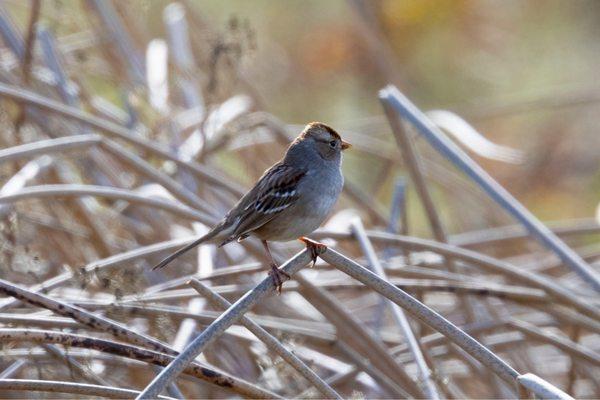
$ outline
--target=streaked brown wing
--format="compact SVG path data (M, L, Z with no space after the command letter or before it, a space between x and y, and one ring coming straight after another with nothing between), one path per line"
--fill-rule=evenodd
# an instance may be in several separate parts
M297 188L299 182L306 174L306 170L297 168L284 164L278 163L265 172L253 189L248 192L228 214L227 219L239 217L235 228L232 234L226 241L234 240L251 232L257 229L269 221L278 214L290 206L298 199ZM236 221L231 221L231 223L236 223Z

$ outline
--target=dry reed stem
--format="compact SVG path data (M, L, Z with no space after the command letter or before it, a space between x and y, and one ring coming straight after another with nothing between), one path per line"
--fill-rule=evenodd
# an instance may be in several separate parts
M377 276L360 265L329 248L321 257L328 263L363 283L400 306L415 317L444 335L449 339L469 353L473 357L492 370L500 377L509 383L514 384L516 378L519 374L511 367L489 350L437 313L399 289Z
M520 385L524 387L532 392L541 399L566 400L574 400L572 397L565 393L560 390L546 381L533 374L529 373L520 376L517 378Z
M24 188L17 192L8 195L0 196L0 204L5 203L11 203L28 199L35 199L53 197L70 197L93 196L111 199L123 200L166 211L183 218L191 219L208 224L216 220L204 213L178 203L157 198L151 198L147 196L138 194L130 190L104 186L71 184L46 184L48 185L31 186Z
M321 394L327 398L332 398L341 399L341 396L326 383L303 362L290 351L285 348L282 343L251 319L245 316L240 319L240 324L245 327L264 343L268 348L276 353L296 370L313 385ZM189 283L194 289L208 300L214 307L225 309L230 308L232 304L205 285L196 279L192 279Z
M457 259L477 266L488 271L505 275L518 282L525 283L544 290L551 296L590 317L600 320L600 310L579 298L568 290L549 279L538 274L521 269L508 263L480 253L454 246L425 239L413 237L405 237L377 231L367 231L367 236L374 242L384 244L395 244L409 250L430 251L443 255L451 256ZM312 236L321 238L328 237L339 239L353 238L350 233L345 233L321 231Z
M534 340L548 343L556 347L575 358L583 360L597 367L600 366L600 355L596 352L570 340L545 331L527 322L513 319L507 323Z
M102 316L92 314L80 308L61 302L52 299L47 296L32 292L0 279L0 291L10 296L32 305L45 308L61 315L69 317L82 324L96 330L100 330L108 333L118 338L153 349L162 353L173 355L177 355L177 352L154 338L135 332L122 325ZM196 370L200 375L199 377L210 382L218 384L222 383L233 390L242 391L247 388L247 383L223 373L212 370L208 368L195 365Z
M269 276L236 302L188 345L181 354L150 383L138 397L138 399L146 399L153 398L159 395L187 366L194 359L213 341L224 332L227 328L235 323L252 307L262 299L275 291L275 285L270 276ZM310 256L305 249L289 260L279 268L291 276L296 272L308 264L310 260Z
M490 197L522 223L536 239L559 256L569 267L581 277L583 281L592 286L596 291L600 291L600 275L587 264L582 258L563 242L510 194L454 143L447 138L418 108L396 88L391 85L380 91L379 97L381 101L388 105L397 113L408 120L431 144L471 178L484 190L488 193Z
M245 114L261 106L257 96L232 118L224 106L236 95L217 105L195 82L213 56L211 47L190 29L211 34L192 5L186 6L177 23L166 30L179 36L169 44L170 59L166 76L170 83L184 76L192 90L179 86L168 94L169 111L149 112L139 54L150 37L140 27L137 10L124 3L107 4L94 0L94 11L84 8L82 16L93 16L93 31L79 20L67 26L66 36L54 38L49 30L40 29L39 42L42 57L32 59L29 68L19 62L33 46L33 22L23 29L10 20L13 7L34 22L37 13L16 2L0 6L0 35L7 46L0 53L4 69L0 73L0 96L17 103L30 120L17 139L4 134L3 148L27 139L39 141L0 150L2 169L14 174L30 156L51 161L44 167L38 158L29 164L44 168L20 183L26 192L28 185L84 183L107 188L144 188L156 183L164 187L187 213L175 215L117 201L100 202L71 193L64 201L13 203L0 206L7 227L16 213L16 231L6 231L6 280L19 280L22 262L30 263L29 254L39 254L41 263L29 266L43 270L43 283L31 286L28 292L56 290L51 299L89 312L112 315L136 326L161 318L177 323L187 318L209 327L220 315L210 311L196 313L166 304L190 298L190 291L179 290L192 275L158 282L176 271L145 272L134 289L125 282L113 282L129 293L125 296L91 285L81 294L74 286L95 278L125 272L189 241L182 238L126 251L130 248L164 239L166 225L183 229L200 214L210 226L244 190L208 164L239 151L250 161L268 153L256 144L276 142L285 147L299 129L261 111ZM574 290L576 276L564 274L563 263L533 250L522 227L512 226L468 232L424 243L415 238L382 237L380 231L367 231L367 240L356 241L346 223L332 220L330 238L342 240L344 251L356 256L367 241L384 249L383 254L362 253L386 266L389 283L422 299L511 363L517 370L543 374L545 379L567 382L568 392L597 394L600 385L593 372L599 356L591 344L600 331L599 304L591 291ZM303 298L297 294L304 286L294 281L286 284L282 308L263 303L250 317L262 327L290 337L302 359L331 372L336 356L351 363L343 373L335 373L324 380L345 396L364 387L365 395L410 397L390 376L398 375L368 345L369 331L377 332L377 345L387 349L394 362L412 372L414 357L393 322L377 318L384 302L367 286L354 282L320 263L312 289L318 294ZM486 367L443 335L434 333L424 324L413 325L442 397L513 397L515 387L494 384L500 380ZM388 125L383 117L372 117L358 128L354 121L341 124L343 136L355 145L353 151L379 160L380 170L371 185L371 194L349 183L343 196L378 225L388 226L387 208L375 200L397 167L397 150L379 135ZM6 349L2 355L22 358L5 364L0 377L28 375L38 367L64 373L50 353L68 357L67 363L93 360L109 368L149 369L142 361L78 349L59 354L51 343L37 347ZM195 277L210 281L214 291L232 297L246 292L263 265L245 262L251 257L263 261L262 249L246 241L243 247L233 246L218 251L213 271ZM452 222L462 227L474 224L473 215L487 213L485 196L472 189L469 181L423 152L423 174L449 194ZM206 354L236 372L268 380L268 384L285 384L287 368L271 380L275 368L254 371L267 355L255 338L237 326L225 332L224 346ZM33 308L27 302L9 298L0 301L0 323L58 329L87 329L70 318L51 317L47 311L26 314ZM570 240L581 258L592 263L600 254L594 246L580 246L600 230L597 222L588 220L550 226L553 233ZM474 308L488 307L493 313L478 316L477 323L464 325L465 307L451 305L466 294ZM359 322L358 326L334 315L319 298L332 295ZM111 95L122 96L124 110L94 93L97 79L111 83ZM205 140L195 161L187 162L182 144L189 135ZM571 359L566 373L561 369L570 359L523 349L535 342L550 344ZM465 272L460 274L438 270L441 259L453 259ZM60 265L81 265L83 259L105 258L72 272L60 272ZM475 252L464 254L456 244L504 255L502 260ZM537 357L558 366L549 373L538 365ZM280 245L276 257L287 260L291 246ZM40 18L56 24L54 10L45 9ZM47 238L28 247L29 231ZM30 71L30 85L21 83L20 68ZM191 60L181 69L181 54L174 54L183 48ZM227 114L215 131L208 119ZM320 317L307 301L323 311L325 322L313 321ZM197 393L214 398L211 386ZM548 382L520 377L524 382L534 381L546 388ZM431 292L451 292L450 301ZM423 266L403 266L404 262L421 262ZM246 81L242 91L255 92ZM88 59L80 69L80 53ZM203 101L191 103L190 93ZM532 394L519 385L520 395ZM356 374L364 370L372 381ZM7 131L14 126L3 118ZM498 223L495 213L487 221ZM2 115L12 118L12 108ZM188 268L190 257L180 264ZM399 255L384 263L393 252ZM169 147L156 143L166 139ZM229 352L240 356L231 361ZM191 17L188 33L186 17ZM85 30L71 33L73 27ZM446 239L455 246L444 246ZM205 267L205 257L198 264Z
M369 329L361 324L359 320L343 307L335 297L311 283L302 272L294 278L299 284L304 297L336 327L336 335L361 355L366 358L380 371L394 381L413 397L422 396L422 391L402 367L389 353L388 349L378 337Z
M200 165L190 161L183 161L179 157L164 149L160 146L141 137L135 133L109 121L105 120L39 95L13 86L0 83L0 96L4 96L12 99L18 102L23 102L60 115L69 118L74 119L97 129L109 135L123 140L133 145L174 162L179 166L191 172L201 179L218 187L222 187L238 197L243 194L243 189L234 184L220 173L204 165Z
M427 363L423 355L422 349L411 327L409 322L401 308L391 302L387 302L389 308L406 341L415 360L423 388L424 392L429 399L439 399L440 397L432 378L431 368ZM387 281L387 275L376 254L375 250L368 238L361 220L357 218L352 225L353 231L371 267L378 276Z
M0 342L23 342L50 343L95 350L133 359L160 366L165 366L171 363L174 357L166 354L134 346L88 336L47 330L21 329L10 329L0 328ZM228 377L224 374L195 364L186 366L182 372L188 375L192 376L251 398L281 398L275 393L262 389L257 386L239 379Z
M20 379L0 379L0 390L9 391L22 391L33 392L37 391L44 392L70 394L86 396L93 396L118 399L133 398L140 392L128 389L113 387L105 385L98 385L83 383L46 380ZM161 399L173 399L173 398L165 396L160 396Z

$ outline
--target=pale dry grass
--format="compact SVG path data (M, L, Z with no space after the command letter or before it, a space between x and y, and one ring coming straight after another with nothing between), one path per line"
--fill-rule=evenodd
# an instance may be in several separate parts
M144 52L150 39L125 3L90 1L80 10L81 20L64 22L57 39L39 24L35 37L36 12L24 27L11 22L11 13L31 12L16 1L0 5L0 28L5 44L0 54L0 144L0 277L0 339L3 347L0 362L0 398L44 396L43 391L57 391L62 396L136 397L190 342L197 343L183 353L196 362L181 367L184 373L162 394L177 398L264 397L437 398L480 398L525 396L530 389L543 397L557 388L577 398L599 397L600 319L598 296L579 276L517 225L449 234L439 209L459 226L481 226L473 222L501 220L499 209L435 153L417 146L391 148L392 132L383 127L368 141L358 128L342 132L354 146L354 154L368 156L383 172L368 191L350 178L335 213L315 237L331 246L314 269L299 272L278 297L273 295L260 245L251 240L217 249L207 244L159 272L149 268L163 256L183 245L215 223L285 147L298 130L261 111L250 84L236 73L235 62L246 44L240 35L223 38L219 51L189 33L211 31L211 27L189 9L172 5L165 11L170 51L169 68L156 47L150 61L168 70L168 94L145 82ZM599 226L591 220L563 221L552 230L597 271ZM410 236L405 191L416 188L435 241ZM299 243L275 244L277 257L292 273L303 268L308 260ZM400 181L392 199L385 205L375 190L394 181L398 170L408 170L412 182ZM43 18L54 15L42 8Z

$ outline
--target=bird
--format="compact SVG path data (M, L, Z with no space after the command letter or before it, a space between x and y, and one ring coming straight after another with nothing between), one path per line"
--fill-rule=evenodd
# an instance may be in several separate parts
M344 180L341 169L343 151L351 147L332 127L320 122L312 122L307 124L300 134L288 147L283 158L265 171L255 184L211 230L200 238L169 255L152 269L163 268L178 257L202 243L214 243L220 247L234 241L241 241L250 236L256 237L261 241L270 262L269 274L279 295L283 282L291 277L279 268L272 255L268 245L268 241L287 241L298 239L305 244L314 264L318 255L326 249L325 245L306 237L320 226L332 210L343 188Z

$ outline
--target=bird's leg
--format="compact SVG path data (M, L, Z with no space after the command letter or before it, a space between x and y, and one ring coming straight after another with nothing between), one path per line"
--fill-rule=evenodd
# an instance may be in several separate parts
M277 293L281 294L282 285L285 280L291 279L290 275L283 271L279 269L277 264L275 262L268 245L267 241L262 240L263 247L264 247L268 255L270 261L270 265L271 269L269 273L276 287Z
M312 261L311 268L316 264L317 257L322 254L327 250L327 246L324 244L313 240L306 237L301 237L297 239L304 243L311 256Z

